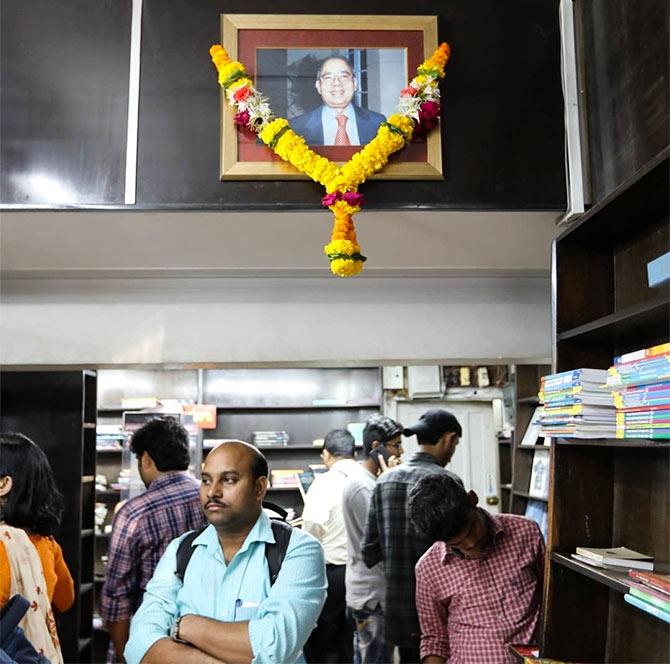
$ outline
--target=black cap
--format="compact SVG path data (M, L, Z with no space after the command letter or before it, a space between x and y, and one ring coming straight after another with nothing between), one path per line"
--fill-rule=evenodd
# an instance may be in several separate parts
M365 425L365 430L375 427L382 438L378 442L385 443L403 433L403 428L401 424L386 416L379 414L374 414L369 416Z
M415 435L420 439L435 443L442 436L448 432L454 432L459 438L462 434L462 428L455 416L447 411L442 409L432 409L425 412L414 426L404 429L403 434L408 437Z

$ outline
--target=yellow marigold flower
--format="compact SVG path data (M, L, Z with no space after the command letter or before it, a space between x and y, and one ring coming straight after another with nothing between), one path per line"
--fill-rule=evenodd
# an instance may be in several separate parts
M363 262L349 259L335 259L330 262L331 271L334 275L342 277L354 276L362 270L363 266Z
M276 118L265 126L263 130L261 131L260 136L261 139L264 143L269 145L274 137L283 127L288 126L288 121L283 118Z
M324 252L326 255L339 254L350 256L361 252L360 246L356 243L346 239L336 239L324 246Z

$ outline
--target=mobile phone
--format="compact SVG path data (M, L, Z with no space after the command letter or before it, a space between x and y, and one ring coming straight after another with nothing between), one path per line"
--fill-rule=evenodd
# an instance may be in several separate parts
M370 452L370 457L373 457L379 464L379 456L381 455L384 459L388 466L389 459L394 455L382 444Z

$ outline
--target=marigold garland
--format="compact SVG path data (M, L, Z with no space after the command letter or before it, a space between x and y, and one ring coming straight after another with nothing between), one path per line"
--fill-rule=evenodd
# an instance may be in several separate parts
M334 222L331 240L324 248L324 253L329 257L331 273L343 277L356 275L362 270L365 259L358 243L352 217L364 203L363 195L356 190L370 176L383 168L391 155L409 143L417 130L427 131L438 123L440 111L438 79L443 77L451 52L449 44L443 42L434 53L418 67L417 74L407 86L401 90L397 111L381 124L374 138L340 167L310 149L303 138L292 130L287 119L273 116L267 99L256 90L242 63L231 60L223 47L218 44L210 47L210 55L218 73L218 82L224 89L228 103L236 109L235 122L252 130L280 157L326 188L326 193L321 202L334 213Z

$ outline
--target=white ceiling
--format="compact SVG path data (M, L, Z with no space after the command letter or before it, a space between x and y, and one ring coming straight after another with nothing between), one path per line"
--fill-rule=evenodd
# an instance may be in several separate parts
M330 237L332 217L326 210L317 212L219 212L33 211L5 211L0 218L0 267L4 278L187 276L328 276L328 264L321 250ZM537 275L549 273L551 243L556 231L557 212L463 212L419 211L362 211L355 218L359 241L367 258L364 276L464 274L502 274Z

